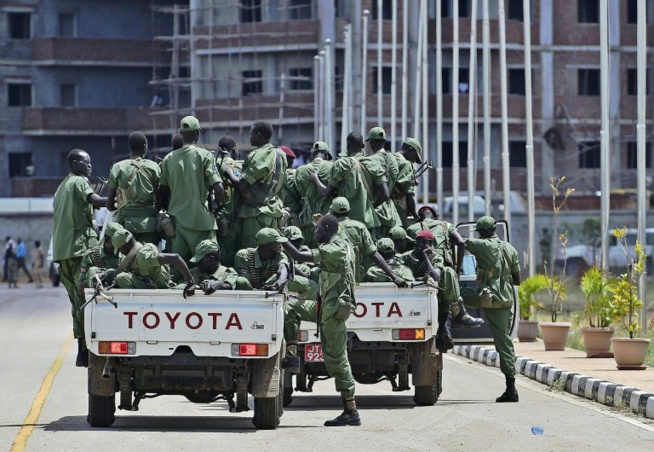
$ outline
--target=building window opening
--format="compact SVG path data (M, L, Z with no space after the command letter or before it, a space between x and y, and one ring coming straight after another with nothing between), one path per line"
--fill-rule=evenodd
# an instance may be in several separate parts
M8 107L27 107L32 106L32 85L28 83L11 83L7 85L8 89L7 96L8 94Z
M23 13L15 12L13 13L8 13L9 31L9 35L10 39L25 40L31 39L31 13Z
M262 71L260 70L249 70L247 71L242 71L242 96L246 96L250 94L257 94L263 92Z
M261 0L241 0L240 8L241 20L242 23L262 22L262 13Z
M600 93L600 69L578 69L578 95L583 96L598 96Z

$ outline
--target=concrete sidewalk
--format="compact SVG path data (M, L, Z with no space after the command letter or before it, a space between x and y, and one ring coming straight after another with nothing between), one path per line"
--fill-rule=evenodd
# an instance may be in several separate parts
M654 367L643 370L618 370L613 358L586 358L586 352L568 348L563 351L545 351L544 344L540 339L535 342L520 342L516 339L514 343L517 358L516 363L516 372L550 386L554 385L558 380L557 386L565 384L565 391L610 406L628 406L636 413L654 419ZM492 345L484 346L465 345L454 347L454 353L487 365L499 367L499 356Z

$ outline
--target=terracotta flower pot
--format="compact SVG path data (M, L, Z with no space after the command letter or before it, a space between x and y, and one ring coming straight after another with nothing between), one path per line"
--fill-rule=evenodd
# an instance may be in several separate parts
M630 339L628 338L611 338L614 356L618 369L623 370L642 370L648 367L643 365L651 339L639 338Z
M615 330L611 327L584 327L580 329L582 334L587 358L602 358L613 357L613 355L610 351L611 345L611 339Z
M518 326L517 336L520 342L535 342L538 332L538 321L521 320L519 322L519 328Z
M560 351L564 350L570 328L572 326L570 322L540 322L539 325L543 338L546 351Z

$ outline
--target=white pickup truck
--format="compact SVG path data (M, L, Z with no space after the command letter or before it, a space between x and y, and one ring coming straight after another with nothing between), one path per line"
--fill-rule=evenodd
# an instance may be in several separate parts
M435 405L442 390L442 375L443 365L442 354L436 349L434 336L438 328L438 301L437 292L429 286L416 284L411 288L398 288L392 283L363 283L355 287L356 310L346 323L348 331L348 354L354 378L359 384L374 384L388 379L394 391L410 391L409 374L414 388L414 402L420 406ZM298 350L301 360L301 371L296 377L295 391L311 392L315 381L326 379L328 375L324 365L319 338L315 336L316 324L303 321L298 336ZM454 344L492 344L493 340L488 321L482 327L471 329L452 329ZM476 261L473 255L465 254L459 282L461 287L476 287ZM284 385L284 407L292 403L293 386L291 373L286 373ZM464 223L457 227L463 237L473 237L474 223ZM497 233L503 238L508 237L506 221L499 221ZM469 307L467 312L476 317L486 318L482 309ZM515 337L518 326L518 318L514 314L509 335ZM513 313L518 312L517 290L514 290Z
M117 289L104 292L116 306L99 296L85 307L86 342L89 349L88 385L89 405L87 421L92 427L108 427L115 421L116 392L120 393L120 409L136 411L142 399L162 395L182 395L192 402L203 403L225 400L233 412L248 410L248 393L254 397L253 425L261 429L276 429L283 413L282 405L284 373L280 367L283 349L283 296L257 291L223 291L208 295L201 294L184 299L180 290L134 290ZM85 294L88 301L95 293L89 288Z
M419 405L434 405L442 389L442 356L436 349L434 337L438 327L438 303L436 290L424 284L413 288L397 288L393 283L363 283L354 288L357 307L346 323L348 330L348 355L355 381L362 384L372 384L385 380L390 381L394 391L410 390L409 375L415 388L414 401ZM311 392L315 381L326 378L327 374L322 357L321 347L314 323L302 322L300 331L298 352L302 358L301 371L296 377L296 391ZM286 374L284 388L284 406L288 406L292 401L293 388L290 374Z

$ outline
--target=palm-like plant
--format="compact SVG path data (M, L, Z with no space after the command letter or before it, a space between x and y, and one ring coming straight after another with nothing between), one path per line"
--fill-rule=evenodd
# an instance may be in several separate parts
M539 300L534 297L539 292L547 290L550 284L548 276L543 274L535 274L522 281L518 288L518 296L520 307L520 318L523 320L529 320L531 316L533 309L539 309L544 307Z
M586 303L584 313L590 327L608 327L612 319L612 293L615 287L616 282L606 270L594 266L587 269L580 281L580 288L586 299Z

